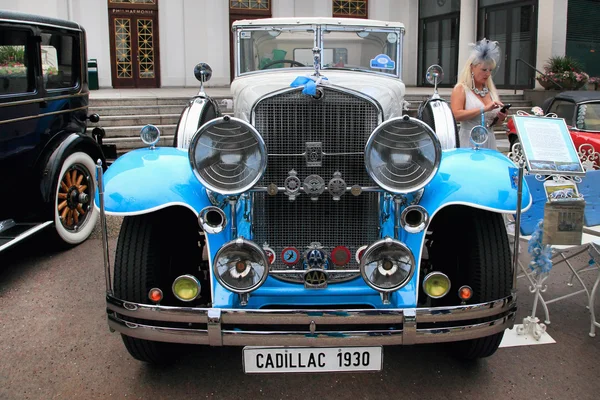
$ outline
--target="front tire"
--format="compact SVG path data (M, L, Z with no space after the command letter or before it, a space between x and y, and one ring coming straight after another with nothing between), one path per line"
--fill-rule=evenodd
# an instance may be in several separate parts
M467 284L473 289L473 297L469 300L469 304L476 304L504 298L510 294L512 286L512 274L510 248L502 215L486 211L464 207L452 207L443 211L433 227L434 237L434 246L432 250L432 263L445 266L452 282L460 282L460 285ZM501 332L491 336L451 343L451 351L460 358L471 360L491 356L498 348L505 332Z
M64 245L71 246L80 244L90 236L96 224L98 217L98 213L93 204L97 185L95 175L95 163L89 155L83 152L74 152L63 161L60 172L54 186L53 216L56 236Z
M117 298L133 302L146 304L150 303L148 296L149 290L156 287L162 289L164 296L161 305L193 306L197 303L183 304L177 301L169 289L177 276L188 273L197 275L198 263L202 256L202 250L198 244L200 240L196 221L188 210L167 209L149 214L124 217L116 248L114 276L114 293ZM156 364L163 364L171 362L178 356L181 345L136 338L121 334L124 344L131 356L140 361ZM200 293L210 292L207 280ZM202 294L198 301L209 301L208 296ZM129 319L133 322L145 322Z

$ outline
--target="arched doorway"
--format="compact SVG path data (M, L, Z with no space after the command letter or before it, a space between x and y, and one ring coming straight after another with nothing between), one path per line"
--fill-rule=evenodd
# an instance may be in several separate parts
M112 83L114 88L155 88L160 87L160 71L158 21L158 0L108 0Z

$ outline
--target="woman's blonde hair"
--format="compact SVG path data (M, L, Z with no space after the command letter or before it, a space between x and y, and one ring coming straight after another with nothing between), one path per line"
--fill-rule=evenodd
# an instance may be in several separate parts
M491 71L497 67L496 57L488 57L482 58L480 53L475 49L469 57L457 78L457 83L455 87L462 86L465 91L473 89L473 78L471 68L472 65L484 64L490 67ZM487 86L493 101L499 101L499 96L491 75L490 75L486 82L486 86ZM477 44L479 44L486 40L485 38Z

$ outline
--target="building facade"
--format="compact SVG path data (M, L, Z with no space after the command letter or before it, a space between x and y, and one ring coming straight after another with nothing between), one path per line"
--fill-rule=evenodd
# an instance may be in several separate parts
M600 2L596 0L271 0L30 0L23 2L0 0L0 8L72 20L81 24L87 30L88 58L98 60L99 87L167 87L198 86L192 68L200 61L211 65L214 75L208 86L228 86L231 80L233 60L231 23L239 19L273 17L354 17L403 22L406 28L403 59L403 79L407 86L424 86L424 72L430 64L440 64L446 71L445 85L454 85L456 76L470 52L469 44L484 37L499 42L504 56L493 78L500 88L530 88L535 86L535 68L541 71L550 56L571 55L581 60L590 74L600 76L600 24L580 24L579 19L592 20L600 15Z

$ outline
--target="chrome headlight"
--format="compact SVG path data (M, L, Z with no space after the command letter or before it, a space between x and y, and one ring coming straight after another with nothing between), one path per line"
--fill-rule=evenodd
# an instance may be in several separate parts
M231 291L239 294L246 293L253 291L262 285L267 278L268 272L269 261L265 251L253 242L240 238L225 244L216 254L213 269L215 275L220 284Z
M441 156L441 145L433 130L426 124L416 119L405 116L388 120L377 127L370 136L365 147L365 162L367 171L373 180L382 188L393 193L408 193L416 191L425 186L433 177L438 169Z
M414 256L408 247L399 241L389 238L385 238L370 245L366 250L360 261L360 270L364 280L368 285L376 290L383 292L389 292L394 291L406 285L414 274L415 264Z
M220 194L229 195L234 195L242 193L253 187L262 176L266 167L267 155L264 141L256 129L245 121L235 118L226 116L221 118L216 118L204 124L195 134L190 144L189 151L189 158L195 175L206 188Z

